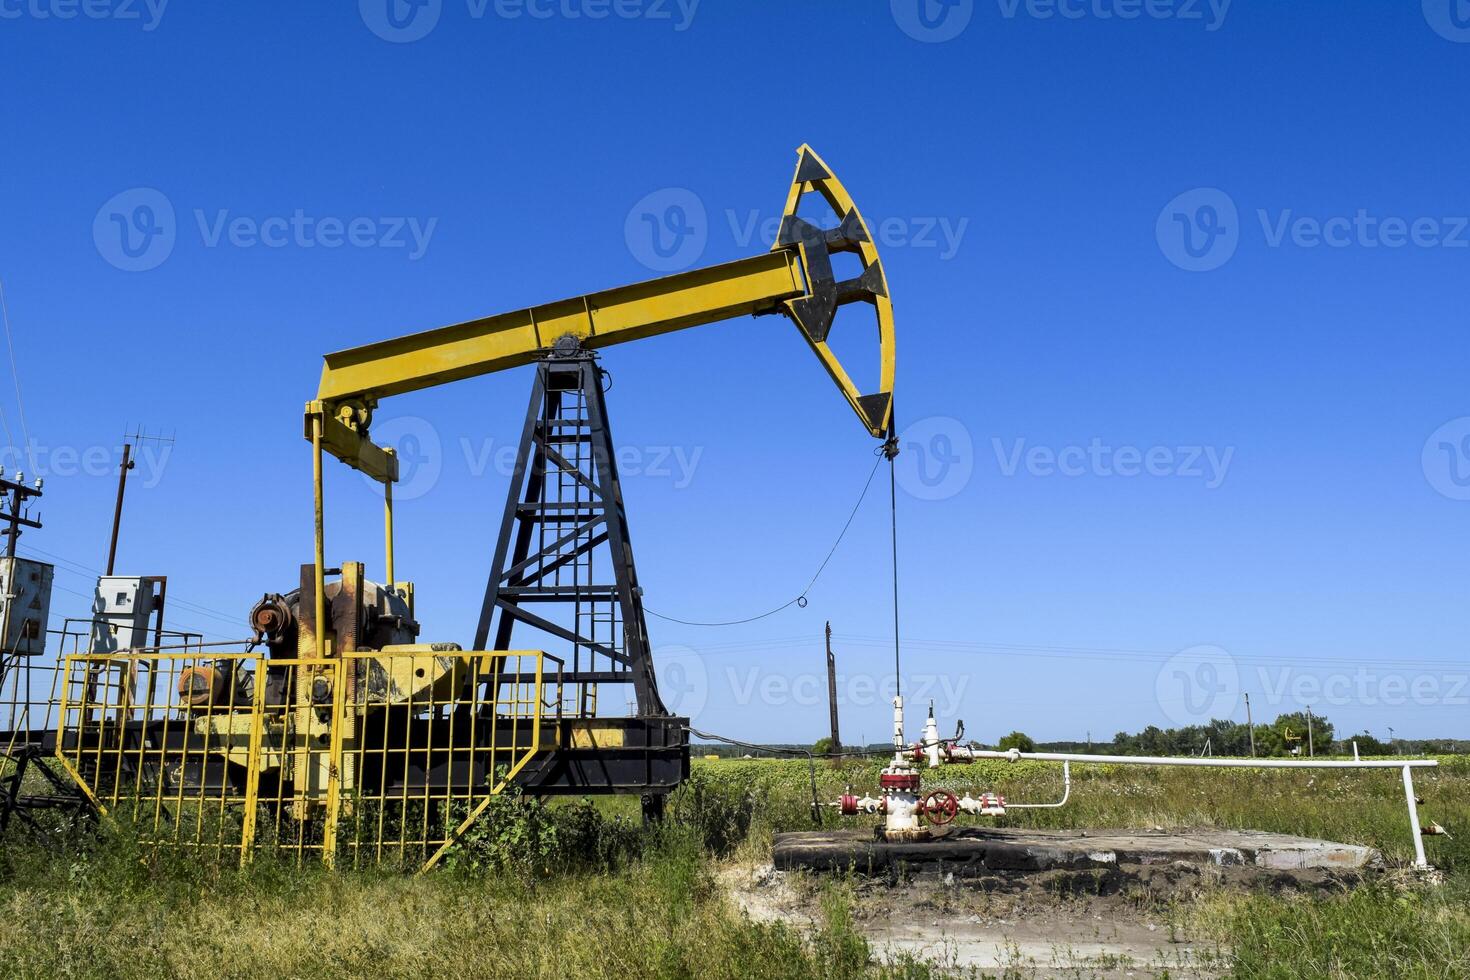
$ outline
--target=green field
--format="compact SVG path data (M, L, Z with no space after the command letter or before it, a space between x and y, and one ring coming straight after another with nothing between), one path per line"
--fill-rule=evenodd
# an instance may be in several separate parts
M912 960L880 963L850 915L858 882L846 879L806 883L816 926L804 929L745 918L719 883L722 870L767 861L773 831L810 828L811 779L805 761L725 761L695 764L694 778L674 798L664 827L644 831L627 801L541 805L510 800L490 812L446 867L421 877L386 871L337 871L293 867L264 854L245 872L175 853L150 853L130 843L124 831L81 834L65 855L39 852L14 831L0 845L0 976L44 977L449 975L511 977L820 977L844 975L929 976L938 969ZM1426 881L1403 870L1412 854L1397 772L1282 772L1075 766L1072 801L1064 810L1015 812L1006 825L1124 827L1220 825L1306 834L1380 847L1391 868L1354 888L1308 894L1209 889L1184 901L1160 899L1159 920L1219 947L1215 973L1247 977L1470 977L1470 757L1448 757L1438 770L1416 774L1424 818L1466 833L1428 839L1429 856L1443 880ZM1001 762L951 768L924 776L936 786L999 790L1014 802L1054 800L1060 793L1059 766ZM830 800L847 784L870 789L879 763L817 766L818 794Z

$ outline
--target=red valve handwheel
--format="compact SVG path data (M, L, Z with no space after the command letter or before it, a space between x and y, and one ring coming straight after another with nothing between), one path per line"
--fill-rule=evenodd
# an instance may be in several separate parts
M945 825L952 821L958 812L959 802L955 795L948 790L937 789L930 792L926 797L923 804L923 810L928 820L935 825Z

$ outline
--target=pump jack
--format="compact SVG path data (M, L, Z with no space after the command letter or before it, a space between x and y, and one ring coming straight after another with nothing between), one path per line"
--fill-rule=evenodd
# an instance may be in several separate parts
M645 817L660 814L664 798L689 772L688 719L670 712L658 689L596 351L606 347L741 316L780 313L792 319L869 434L893 444L894 328L887 285L872 236L845 188L811 147L801 146L775 245L768 253L327 354L316 398L305 406L305 435L313 445L314 557L290 592L265 594L248 615L257 641L236 655L148 651L67 657L56 749L61 762L100 811L155 794L159 828L190 798L241 808L240 857L247 860L258 821L274 820L274 835L302 853L318 847L326 861L346 846L357 859L391 850L438 861L495 795L513 786L531 795L619 793L642 795ZM397 452L372 440L373 414L385 398L523 366L535 366L532 391L471 651L452 643L419 643L412 583L396 579L393 554ZM385 522L385 582L370 582L360 561L327 568L322 463L328 454L383 485ZM860 391L827 342L839 309L860 304L874 313L880 350L876 388ZM809 193L826 203L836 223L823 228L798 213ZM833 253L856 255L861 272L842 282L833 275ZM632 686L633 711L612 715L624 699L597 697L605 685ZM511 641L524 632L536 641L514 650ZM336 835L355 820L344 845Z
M398 470L394 452L371 442L372 415L383 398L534 363L535 381L473 648L507 650L516 626L528 627L572 645L573 661L563 680L583 687L583 711L590 710L597 684L632 684L645 748L676 744L687 768L687 738L674 736L687 721L668 715L658 692L596 354L601 348L745 315L783 313L795 323L871 436L885 439L891 427L895 356L891 303L876 245L848 192L817 153L803 144L774 247L765 254L327 354L317 398L306 406L306 434L314 446L380 482L390 492ZM868 304L875 312L880 356L877 390L860 392L827 342L839 309L854 303ZM590 789L585 766L569 766L565 753L526 780L539 789ZM568 585L567 571L588 568L594 550L606 545L613 582L593 585L586 577ZM798 214L806 193L822 197L838 222L822 229ZM855 253L863 269L854 279L836 281L831 254ZM324 591L321 513L318 509L316 593ZM540 612L550 603L570 608L570 619L558 622ZM665 792L671 780L658 777L643 789ZM392 506L389 492L387 526L391 551ZM606 769L606 757L587 760L598 770ZM312 630L320 656L324 637Z

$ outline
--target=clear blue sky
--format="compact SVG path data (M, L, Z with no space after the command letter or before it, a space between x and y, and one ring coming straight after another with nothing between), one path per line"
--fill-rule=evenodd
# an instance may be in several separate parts
M655 266L724 261L764 249L760 224L778 215L798 144L810 141L835 167L879 233L899 325L898 419L909 426L899 499L906 684L986 740L1018 727L1042 738L1076 738L1242 710L1235 693L1250 691L1258 720L1309 703L1347 730L1468 737L1467 587L1470 237L1463 94L1470 64L1470 10L1430 3L929 0L794 2L568 0L232 4L0 0L0 67L5 83L0 256L29 435L47 454L46 529L24 543L64 558L57 612L80 613L105 550L115 476L96 454L141 423L177 436L160 478L146 456L130 491L120 569L169 575L180 624L232 638L261 592L288 589L311 554L309 456L299 423L325 351L655 275ZM625 489L649 607L684 619L736 618L789 600L827 552L872 465L871 445L789 324L768 318L732 322L608 351L616 435L630 453ZM741 628L707 630L651 621L673 700L714 731L761 740L821 735L822 622L833 620L843 678L843 735L883 738L891 658L886 485L876 485L808 605ZM433 458L400 516L399 575L415 579L426 638L469 642L506 486L494 453L515 438L531 377L523 370L386 403L379 414ZM378 503L356 474L341 471L330 482L329 558L381 565ZM667 259L652 247L642 215L697 236ZM11 443L24 439L13 391L1 385ZM843 354L872 359L876 345L844 337Z

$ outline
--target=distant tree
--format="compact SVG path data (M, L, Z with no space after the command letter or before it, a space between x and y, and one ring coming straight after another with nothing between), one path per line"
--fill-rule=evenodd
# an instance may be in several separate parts
M1140 754L1149 755L1167 755L1173 752L1175 740L1170 733L1150 724L1137 738L1137 742Z
M1030 737L1020 731L1014 731L1001 738L997 747L1002 751L1014 748L1022 752L1035 752L1035 743Z
M1166 729L1150 726L1135 734L1120 731L1114 736L1111 751L1121 755L1183 756L1199 754L1208 743L1212 754L1219 756L1248 757L1251 753L1251 730L1247 725L1227 719L1212 719L1205 724ZM1255 755L1265 757L1290 755L1293 748L1298 748L1302 754L1306 754L1308 721L1305 711L1280 715L1274 723L1255 725ZM1313 715L1311 721L1314 748L1322 755L1334 750L1334 725L1324 717ZM1351 747L1337 742L1337 751L1351 752ZM1360 735L1360 751L1366 751ZM1392 751L1393 746L1386 746L1384 751Z
M834 743L830 736L826 736L817 740L812 747L811 751L813 755L820 756L828 755L832 753L834 748Z
M1248 756L1250 751L1249 729L1246 725L1225 719L1212 719L1202 730L1203 739L1208 739L1214 754L1225 756Z
M1378 739L1365 730L1361 733L1338 742L1334 750L1337 754L1351 755L1353 751L1353 742L1356 742L1358 751L1361 755L1388 755L1393 754L1392 748L1386 743Z
M1256 752L1258 756L1268 757L1275 756L1284 756L1290 754L1282 730L1268 724L1255 725Z

